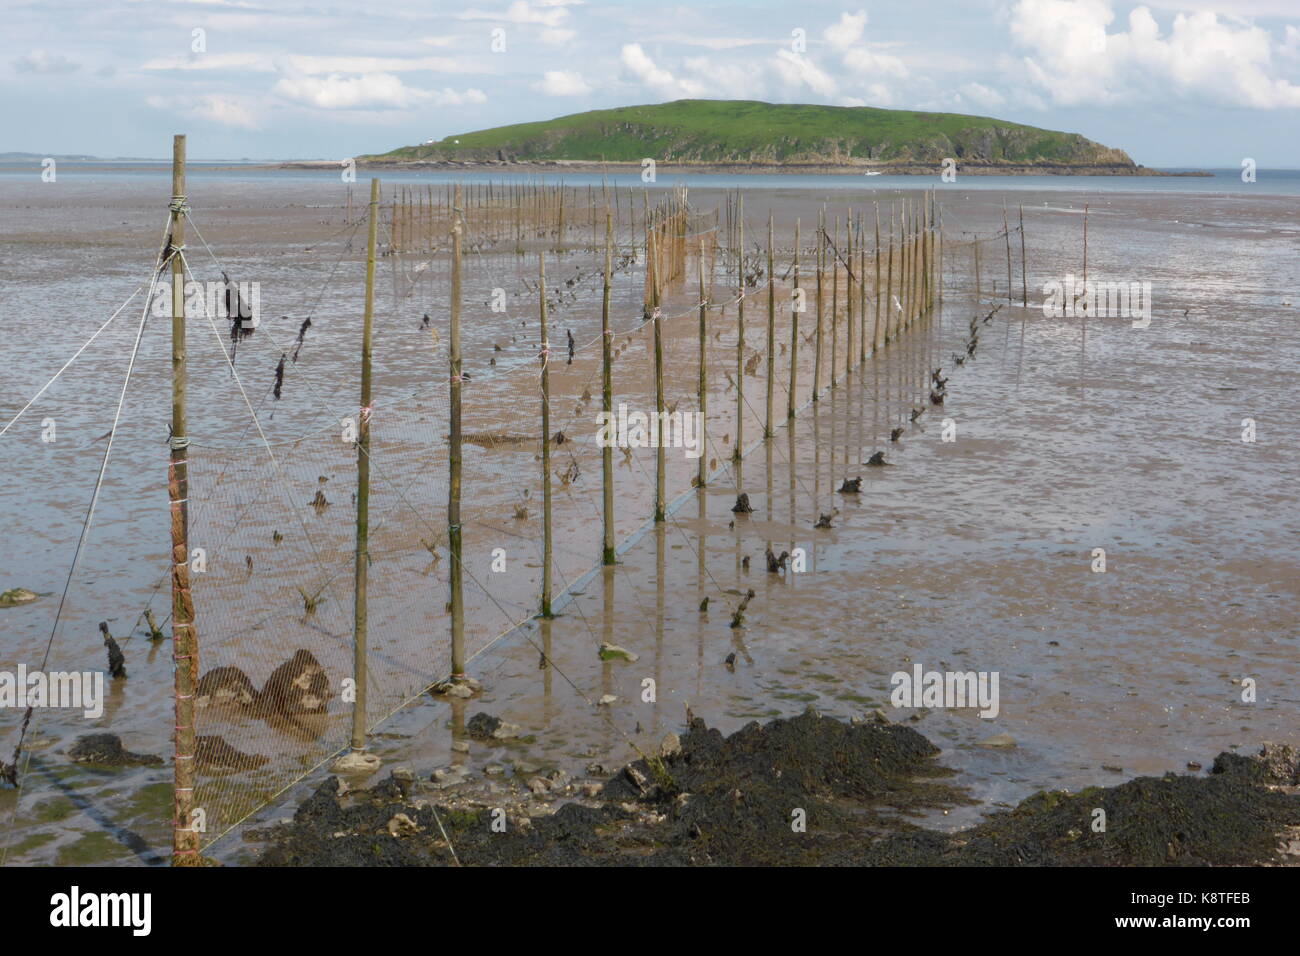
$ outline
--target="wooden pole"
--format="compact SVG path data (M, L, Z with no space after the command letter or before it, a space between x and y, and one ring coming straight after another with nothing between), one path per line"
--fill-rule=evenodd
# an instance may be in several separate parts
M1022 307L1027 308L1027 282L1026 265L1025 242L1025 233L1023 221L1023 204L1019 204L1019 225L1021 252L1022 292Z
M890 231L887 258L886 281L886 299L885 303L886 319L885 343L887 344L893 339L897 319L894 304L894 239L896 212L895 204L891 202L890 219Z
M854 353L854 310L853 303L854 299L853 254L854 229L855 223L851 207L846 214L846 241L845 260L846 282L846 345L845 368L847 377L852 367L852 361Z
M1007 269L1007 293L1008 305L1012 305L1012 272L1011 251L1006 203L1004 199L1003 208L1004 230Z
M654 522L663 522L666 518L666 464L663 437L664 412L663 353L660 307L660 295L657 226L649 230L648 256L651 272L652 316L654 339L656 422L656 485L654 515Z
M773 435L774 381L776 344L775 337L775 297L774 274L774 226L773 215L770 210L769 219L767 260L768 276L768 302L766 384L766 414L764 426L764 439L769 438Z
M706 485L708 456L706 440L707 418L707 299L704 280L704 243L701 237L698 247L697 266L699 305L698 343L699 347L698 392L698 407L700 418L699 448L700 454L697 460L697 487L702 488Z
M737 391L736 442L732 459L738 463L743 458L745 410L744 406L745 324L744 314L745 304L744 235L743 196L738 195L737 206L737 228L736 239L737 261L737 310L738 332L736 355L736 387Z
M539 301L541 348L541 391L542 397L541 418L542 436L541 458L543 489L543 573L540 614L544 618L552 618L552 584L552 480L550 466L550 434L549 349L545 279L544 252L539 251Z
M881 265L881 248L879 202L874 203L875 209L875 285L874 289L875 301L875 325L873 331L873 351L880 348L882 344L881 335L881 280L882 276ZM888 312L886 307L886 318Z
M361 363L361 374L357 440L356 530L354 564L354 648L353 675L355 682L355 697L352 716L351 747L354 752L365 749L367 712L367 624L368 523L372 357L372 327L374 296L375 260L379 206L380 181L372 177L371 188Z
M172 304L172 424L168 481L172 559L171 579L174 680L174 761L173 866L201 866L198 833L193 827L196 737L194 723L194 700L198 670L198 641L190 582L188 537L187 372L184 279L184 264L179 251L184 248L185 216L188 209L186 193L186 136L174 136L169 242L171 252Z
M448 542L451 559L449 570L452 657L451 676L453 680L464 679L466 665L464 639L463 555L460 507L462 476L462 363L460 343L462 224L462 188L457 183L451 210L452 262L449 345L449 463Z
M858 268L859 308L858 331L858 348L859 366L864 365L866 360L866 297L865 268L866 264L865 233L861 214L858 218Z
M824 204L819 214L819 223L817 235L816 313L814 375L813 402L819 401L822 384L823 332L823 275L825 264L825 207Z
M838 327L838 305L839 299L838 290L839 254L838 242L840 235L840 221L837 215L835 223L836 235L832 250L833 254L831 258L831 287L832 291L831 316L831 384L833 388L837 383Z
M799 314L795 307L802 308L799 304L800 276L800 245L801 239L800 222L797 217L795 230L793 264L793 291L791 303L790 367L787 410L787 419L795 418L797 379L797 359L799 335Z
M602 407L606 417L607 428L613 435L612 384L612 334L610 322L613 232L612 215L607 205L603 288L602 293ZM602 478L604 521L602 560L603 565L613 565L615 561L614 500L613 483L613 441L608 441L602 451Z

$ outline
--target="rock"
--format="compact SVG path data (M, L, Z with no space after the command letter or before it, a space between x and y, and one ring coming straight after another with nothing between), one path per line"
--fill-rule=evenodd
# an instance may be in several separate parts
M587 783L582 785L581 789L584 795L589 798L597 798L603 789L603 785L599 783Z
M366 775L374 773L380 769L381 761L378 756L370 753L352 750L338 757L331 765L331 772L347 775Z
M200 678L195 695L195 705L199 707L218 706L252 707L257 701L260 693L241 669L231 666L223 666L212 669Z
M387 829L391 836L397 837L420 832L420 827L406 813L397 813L388 821Z
M527 777L535 775L539 773L540 767L535 764L520 760L513 763L512 768L516 776L523 777Z
M490 764L484 768L484 774L488 776L499 776L504 775L505 771L504 766L497 764Z
M980 742L979 746L990 748L1013 748L1017 746L1016 740L1008 734L1002 733L988 738Z
M500 722L498 726L492 733L492 738L498 740L518 738L522 733L522 729L517 725L504 722Z
M259 711L265 714L291 715L324 713L333 694L330 682L322 667L312 653L304 649L298 649L292 657L273 672L264 686L257 702Z
M468 741L459 740L457 741L452 741L451 748L453 752L464 753L470 753L470 746Z
M0 594L0 607L12 607L32 602L36 600L38 595L26 589L20 587L7 590Z
M102 733L80 736L68 751L69 758L74 762L114 766L158 765L163 763L162 758L156 755L138 754L125 750L119 737L113 734Z
M590 775L597 776L602 776L606 775L608 771L601 764L593 762L587 765L585 772Z
M649 784L648 778L632 764L625 766L625 776L639 792L643 794L647 792Z
M547 793L551 790L551 785L548 781L541 777L536 776L531 778L527 781L527 785L530 791L536 795L542 795Z
M562 789L567 786L571 781L570 775L565 771L561 769L554 769L546 778L551 785L553 789Z
M605 643L601 643L599 650L600 660L607 661L621 660L632 663L638 661L638 655L634 653L616 645Z
M485 712L481 712L471 717L466 726L466 730L472 739L487 740L492 739L495 733L502 725L502 720Z
M196 741L196 765L201 770L255 770L269 763L271 758L257 754L246 754L233 747L220 736L199 736Z
M674 732L668 732L661 742L659 752L661 757L667 758L681 753L682 747L680 737Z
M615 695L605 694L598 700L597 705L600 706L609 706L616 702L618 699Z

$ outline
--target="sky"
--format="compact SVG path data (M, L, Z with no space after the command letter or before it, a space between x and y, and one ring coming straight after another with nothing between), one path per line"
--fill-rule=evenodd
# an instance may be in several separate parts
M598 109L690 98L745 99L970 113L1082 134L1150 166L1236 167L1248 156L1265 168L1300 168L1300 0L1164 0L1140 5L1091 0L918 0L886 3L773 2L677 4L643 0L346 0L1 0L0 16L0 152L166 158L172 133L188 133L190 159L343 159L484 128Z

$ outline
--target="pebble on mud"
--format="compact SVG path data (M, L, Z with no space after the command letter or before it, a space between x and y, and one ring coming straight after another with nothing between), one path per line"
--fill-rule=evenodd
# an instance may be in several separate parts
M980 742L979 746L990 748L1013 748L1017 746L1016 740L1008 734L1002 733L988 738Z

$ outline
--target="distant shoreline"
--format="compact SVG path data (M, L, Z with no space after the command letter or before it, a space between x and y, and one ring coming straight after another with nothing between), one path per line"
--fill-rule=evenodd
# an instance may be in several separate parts
M942 166L925 163L723 163L659 162L655 169L664 173L782 175L868 174L934 176L942 172ZM504 172L559 171L586 173L641 173L642 163L622 161L599 162L572 160L507 161L503 160L469 161L391 160L373 157L357 159L358 169L429 170L447 171L488 170ZM1213 177L1213 173L1201 170L1173 172L1123 164L1077 165L1049 163L998 163L972 162L957 164L956 174L997 176L1032 175L1159 177ZM339 161L287 161L279 167L304 169L339 167Z

